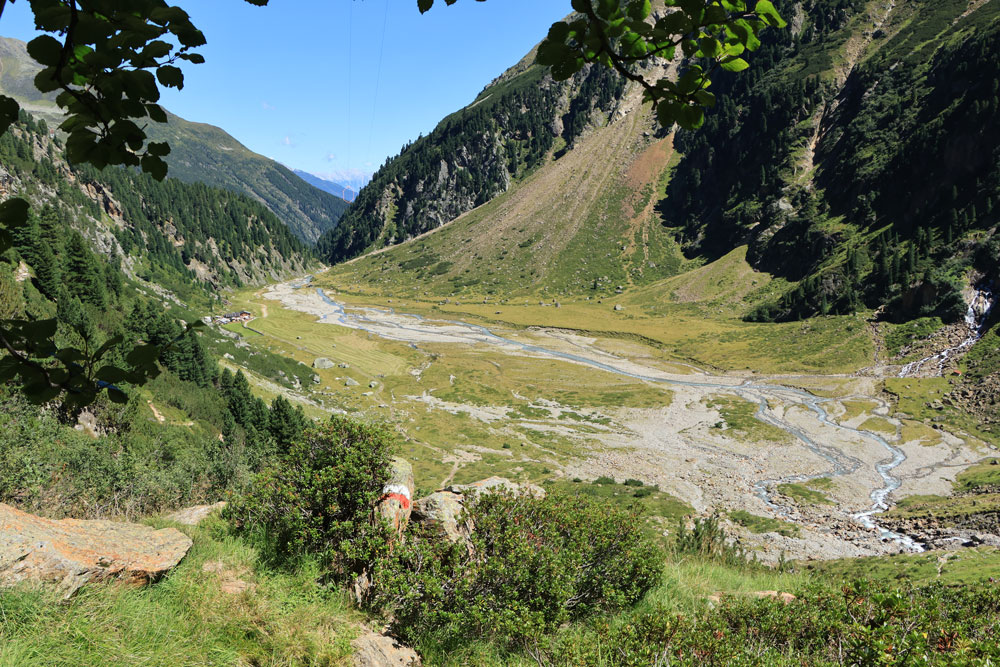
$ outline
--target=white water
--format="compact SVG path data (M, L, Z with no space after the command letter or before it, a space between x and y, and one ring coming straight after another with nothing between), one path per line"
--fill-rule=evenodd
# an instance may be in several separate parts
M983 335L986 322L994 304L994 294L988 285L977 288L963 319L969 332L960 344L946 349L941 352L904 365L900 372L898 377L911 377L917 375L925 366L930 365L934 366L933 375L942 375L945 363L956 354L978 341Z
M642 380L673 385L727 390L759 405L756 418L781 429L798 439L807 449L828 462L832 469L821 474L799 475L760 481L754 485L755 494L779 515L788 516L789 510L774 501L771 490L781 484L807 481L823 477L834 477L854 473L865 463L833 446L818 442L799 428L779 418L768 409L769 399L787 406L801 406L813 413L820 424L857 435L877 443L890 457L876 464L875 470L883 481L883 486L871 492L872 507L852 516L869 530L877 531L881 539L894 542L911 551L923 551L923 547L908 536L895 533L878 525L872 517L888 509L887 498L902 482L890 473L907 459L904 452L875 433L837 424L822 405L833 400L819 397L799 389L750 381L735 382L730 378L703 376L699 381L681 379L658 370L639 366L628 360L594 349L587 350L593 357L581 356L501 337L484 327L456 321L430 322L421 316L371 308L349 311L318 288L317 293L331 309L320 321L360 330L388 339L415 345L419 342L440 342L490 345L511 353L527 353L533 356L559 359ZM295 287L308 287L308 279Z

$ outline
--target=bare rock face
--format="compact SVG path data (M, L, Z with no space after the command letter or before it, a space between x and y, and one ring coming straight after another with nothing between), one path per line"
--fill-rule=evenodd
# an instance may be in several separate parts
M69 597L85 583L116 579L140 585L151 583L176 566L187 553L193 543L187 536L173 528L156 530L139 524L93 520L50 520L26 513L0 503L0 586L10 586L29 581L56 584Z
M391 522L398 534L402 534L410 518L412 510L412 501L415 490L415 484L412 466L407 460L397 457L392 460L390 480L383 489L383 496L378 508L379 513Z
M171 521L185 525L195 526L212 514L225 508L227 502L221 501L216 503L208 505L199 505L186 508L179 510L168 515L165 518Z
M372 632L368 632L351 643L356 652L353 657L353 666L358 667L420 667L422 662L418 654L412 649L401 644L392 638Z

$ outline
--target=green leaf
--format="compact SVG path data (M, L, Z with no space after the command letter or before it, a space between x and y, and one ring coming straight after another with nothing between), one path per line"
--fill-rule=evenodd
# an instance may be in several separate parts
M738 57L728 57L719 62L723 69L732 72L739 72L749 68L749 63L743 59Z
M141 366L153 363L158 359L161 351L159 346L148 344L146 345L140 345L134 348L126 357L126 362L133 366Z
M6 132L10 125L18 120L20 108L16 100L7 96L0 95L0 134Z
M421 14L426 12L431 9L434 0L418 0L418 8Z
M124 404L128 403L129 398L127 394L115 387L108 387L107 392L108 397L113 403L120 404Z
M62 54L63 44L54 38L48 35L42 35L30 41L27 45L27 50L30 56L42 65L50 67L55 66L59 63Z
M164 157L170 153L170 146L165 142L150 142L146 148L148 154L153 156Z
M782 28L787 27L787 22L783 20L773 4L770 0L758 0L755 9L755 13L767 23L773 27Z
M149 154L141 157L141 167L143 171L149 174L156 180L161 181L165 178L168 172L168 164L158 156Z
M698 106L682 105L679 112L677 119L678 124L685 129L692 130L700 128L704 122L705 113L703 108Z
M651 14L651 4L650 0L632 0L628 9L628 16L635 20L644 20Z
M105 366L98 370L94 377L98 380L112 384L116 384L128 380L128 374L125 370L112 366Z
M166 87L170 87L182 89L184 84L184 78L182 70L175 66L165 65L158 68L156 71L157 78L162 85Z

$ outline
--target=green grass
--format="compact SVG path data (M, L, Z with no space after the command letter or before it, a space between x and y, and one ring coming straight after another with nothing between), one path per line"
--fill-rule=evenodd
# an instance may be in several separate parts
M640 487L610 482L605 479L600 479L601 483L593 483L547 480L543 484L548 491L569 495L583 495L626 504L637 503L643 506L648 516L660 517L673 521L692 514L693 508L668 493L646 486Z
M943 322L938 317L925 317L901 324L893 324L887 323L883 325L884 339L888 355L892 358L898 355L903 347L922 339L926 338L943 326Z
M991 577L1000 579L1000 550L992 547L967 548L954 552L933 551L920 554L898 554L890 556L858 558L811 562L802 566L804 571L832 581L866 578L881 581L893 581L923 584L938 582L948 585L965 585L983 581Z
M755 416L759 405L737 397L717 396L707 401L707 406L718 411L725 423L715 425L720 429L732 432L743 438L756 442L766 441L775 442L787 442L791 436L786 432L777 427L759 420Z
M884 418L873 416L864 421L858 428L859 429L893 437L897 434L896 426Z
M793 483L778 485L779 492L789 497L806 504L817 505L830 505L834 504L832 500L819 490L831 489L833 482L830 478L818 478L804 483Z
M840 403L844 408L844 414L838 417L839 422L845 422L869 412L878 406L877 402L871 401L845 400Z
M307 565L295 573L271 572L257 568L255 552L239 540L227 535L220 520L211 520L197 528L183 528L195 541L190 553L172 573L157 584L143 588L114 584L91 584L66 603L54 592L33 588L18 588L0 593L0 666L42 665L72 667L116 665L260 665L277 666L333 664L351 654L349 643L357 634L358 613L350 611L345 593L317 587L318 569ZM224 593L219 587L227 575L249 583L253 588L243 593ZM223 573L211 571L219 563Z
M929 516L933 516L947 524L951 524L958 520L971 514L990 512L1000 512L1000 494L978 494L958 497L950 497L931 495L915 495L902 498L893 509L886 513L888 517L908 519Z
M977 446L977 439L996 444L1000 441L993 424L985 424L974 415L965 412L957 407L945 404L939 411L931 407L934 401L939 401L961 383L960 379L953 377L936 377L932 378L887 378L884 382L885 391L895 398L895 412L904 414L895 416L927 423L940 423L949 431L958 435L968 434L966 441L973 446Z
M797 537L799 534L799 528L794 524L782 520L759 516L742 510L738 510L729 513L730 520L746 528L751 532L757 534L773 532L777 533L786 537Z
M986 489L1000 489L1000 458L993 458L969 468L958 475L955 481L955 490L964 492L979 491Z

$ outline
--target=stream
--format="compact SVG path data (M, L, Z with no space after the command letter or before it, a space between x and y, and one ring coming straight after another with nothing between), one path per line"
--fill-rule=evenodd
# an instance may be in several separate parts
M923 546L908 536L896 533L878 525L874 517L888 509L888 496L902 484L891 472L906 460L904 452L876 433L845 426L832 421L824 405L834 399L818 397L802 389L751 381L734 381L730 378L712 377L702 372L700 380L679 379L656 369L639 366L637 371L633 362L593 348L585 348L591 357L556 350L499 336L485 327L457 321L435 320L433 324L422 316L372 308L353 309L349 314L343 306L317 288L317 293L331 309L319 321L364 331L386 339L407 343L416 348L416 342L440 342L468 344L482 343L510 352L568 361L627 377L667 385L717 389L738 395L758 405L756 419L785 431L830 465L830 470L821 474L801 475L759 481L754 484L754 493L777 514L788 517L790 510L775 501L773 489L781 484L806 482L817 478L842 476L858 471L865 463L831 446L818 442L798 427L776 416L769 408L769 399L787 406L800 406L814 414L818 422L829 427L852 433L875 443L886 452L887 458L876 464L875 469L884 485L871 491L871 508L851 516L869 530L877 531L882 540L894 542L912 552L924 551ZM307 279L294 287L301 288L310 286Z
M914 377L927 364L936 364L935 374L941 376L945 362L956 353L972 345L980 339L985 331L988 318L994 304L994 296L990 285L982 285L977 288L964 317L964 321L968 329L968 335L959 344L948 348L938 353L903 365L898 377Z

